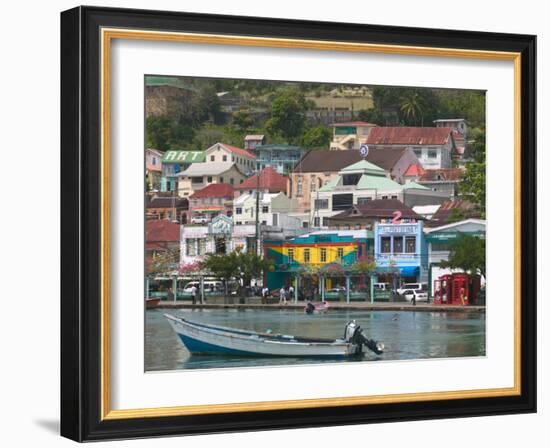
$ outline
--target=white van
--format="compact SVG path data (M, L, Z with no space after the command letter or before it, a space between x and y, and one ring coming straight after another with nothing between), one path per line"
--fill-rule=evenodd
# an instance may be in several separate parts
M390 288L389 283L373 283L375 284L373 286L375 290L386 291L390 290Z
M223 290L223 284L221 281L217 281L205 280L203 283L205 292L214 291L218 292ZM193 286L198 289L200 289L200 281L191 281L186 284L184 288L183 292L190 294L192 291Z

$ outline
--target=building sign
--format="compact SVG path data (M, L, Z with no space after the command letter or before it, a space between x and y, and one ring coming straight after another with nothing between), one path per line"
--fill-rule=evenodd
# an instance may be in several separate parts
M473 236L481 239L485 239L485 232L435 232L426 235L426 241L429 242L442 242L442 243L451 241L461 237L465 235Z
M382 225L378 227L378 234L412 234L417 233L418 226L414 225Z
M233 224L232 219L224 215L217 215L209 224L209 233L217 235L230 235L233 230Z
M195 163L201 163L205 161L205 155L204 151L177 151L171 150L166 152L162 158L162 163L188 163L186 164Z

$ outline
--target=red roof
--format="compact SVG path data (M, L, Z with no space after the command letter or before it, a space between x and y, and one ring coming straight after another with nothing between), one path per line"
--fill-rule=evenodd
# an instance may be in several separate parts
M405 177L411 177L420 176L424 174L424 172L423 168L419 165L415 164L411 164L407 169L405 173L404 174Z
M223 183L214 183L207 186L202 189L197 191L192 195L191 194L190 199L211 198L232 198L234 194L234 188L232 185Z
M464 171L460 168L448 168L446 169L429 169L425 170L422 174L421 181L459 181L462 177Z
M364 121L351 121L347 122L334 123L330 126L377 126L376 124Z
M146 243L161 242L179 242L180 238L180 224L171 222L170 220L150 220L146 222Z
M367 138L367 144L388 145L442 145L447 142L452 131L452 128L436 127L376 127L371 129Z
M240 148L223 143L219 143L221 145L231 152L244 156L250 157L252 158L256 158L255 154L245 149Z
M270 165L260 171L260 190L269 190L269 192L275 192L286 191L287 181L286 177L276 172ZM236 188L239 190L252 190L257 188L257 173L247 179Z

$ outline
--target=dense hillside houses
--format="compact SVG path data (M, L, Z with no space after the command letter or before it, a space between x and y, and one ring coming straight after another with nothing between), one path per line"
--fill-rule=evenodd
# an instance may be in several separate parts
M297 162L302 158L307 151L299 146L283 144L263 144L255 147L253 151L256 155L256 169L262 169L271 166L280 174L286 174L292 171Z
M235 225L247 225L256 223L256 209L258 206L258 222L264 225L296 228L301 226L301 220L294 217L289 218L288 214L292 212L296 208L295 201L287 197L285 193L281 192L277 193L266 193L260 192L259 201L257 201L257 195L255 191L252 194L248 193L244 193L233 201L233 215Z
M247 176L237 167L236 163L230 161L214 162L192 164L189 168L178 174L178 194L182 197L187 197L209 185L218 183L222 184L227 183L231 185L236 186L243 182Z
M361 146L367 142L367 138L371 129L378 125L363 121L349 121L347 122L341 122L332 124L333 132L333 137L330 146L330 150L348 150L352 149L359 150Z
M212 219L220 214L231 216L233 208L234 189L232 185L224 183L213 183L198 191L189 196L189 222L192 224L205 224L211 221Z
M187 223L187 218L189 205L187 199L178 197L174 193L171 195L167 195L160 193L158 193L152 196L146 196L146 220L168 220L182 224Z
M448 169L444 169L426 170L421 174L417 180L418 183L429 188L434 191L442 192L446 194L451 198L458 196L458 187L463 175L464 170L460 168L450 168Z
M382 149L399 148L411 148L414 152L423 168L428 169L432 169L451 168L453 154L456 153L456 146L453 137L453 129L449 128L427 127L376 127L371 130L367 138L366 143L370 149L378 148Z
M375 223L384 220L406 219L419 221L427 219L424 216L420 215L397 199L375 199L351 207L326 219L328 223L328 227L339 230L340 229L368 229L372 230Z
M271 166L268 166L260 171L260 172L253 175L248 178L239 185L234 188L237 195L241 195L247 193L251 194L258 189L262 192L267 193L273 193L286 192L287 186L287 177L284 176L275 171Z

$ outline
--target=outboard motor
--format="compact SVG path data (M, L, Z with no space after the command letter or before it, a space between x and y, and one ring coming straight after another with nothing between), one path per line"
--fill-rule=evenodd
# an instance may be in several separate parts
M384 344L368 338L364 335L363 331L359 325L357 325L356 321L352 320L346 325L344 334L344 338L346 342L350 342L360 345L358 346L364 345L370 350L376 354L382 354L384 350Z

